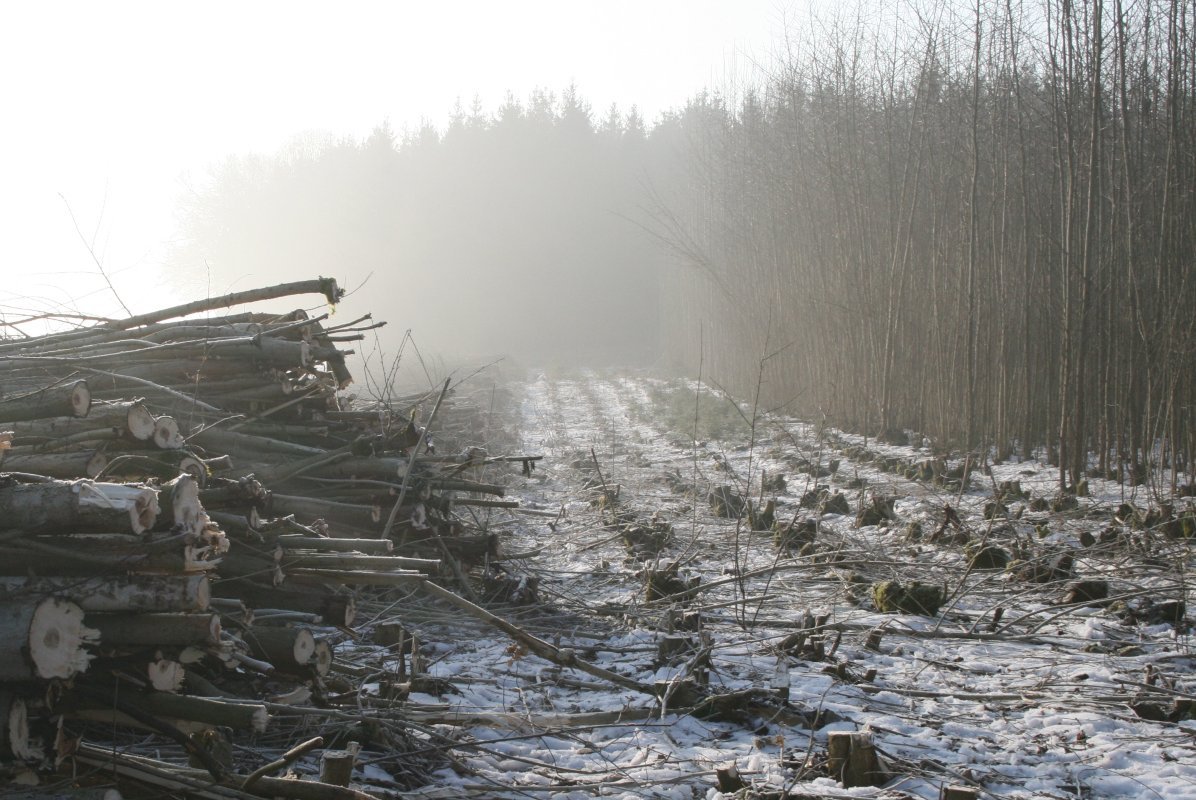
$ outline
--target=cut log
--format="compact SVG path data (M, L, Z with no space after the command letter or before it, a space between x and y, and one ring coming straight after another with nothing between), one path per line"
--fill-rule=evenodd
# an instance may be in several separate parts
M501 496L505 496L505 487L495 484L490 484L458 479L450 479L430 478L425 481L427 486L437 489L446 490L464 491Z
M190 441L209 450L253 459L270 460L269 456L290 456L302 458L327 454L324 449L295 444L285 440L233 431L215 427L210 427L194 433L189 437Z
M91 393L86 380L80 380L69 383L50 387L38 391L0 398L0 422L9 422L61 416L86 417L90 409L91 401Z
M185 473L179 475L172 480L162 485L158 498L161 509L162 522L170 525L172 530L190 533L198 533L207 521L199 499L200 495L198 480L191 474Z
M84 418L63 416L5 423L4 427L13 431L17 445L50 439L59 439L87 431L106 429L116 431L138 441L148 441L153 434L154 418L141 399L109 403L97 402L92 404L90 413Z
M147 665L146 673L152 688L160 692L177 693L181 690L186 676L185 669L182 664L177 661L163 658L152 661Z
M10 577L0 578L0 598L29 602L34 598L50 596L66 597L76 603L84 612L197 612L207 610L210 600L210 582L206 575L189 576L75 577L46 577L42 578Z
M317 584L326 583L339 584L345 586L372 586L379 587L386 586L409 587L415 585L422 585L428 577L416 571L391 571L381 572L356 569L346 570L308 568L293 568L288 571L288 584L305 584L310 581Z
M302 553L297 551L284 553L281 564L284 570L292 568L305 568L329 570L415 570L428 574L434 574L438 571L441 561L433 559L410 558L395 556L376 556L345 553Z
M222 580L228 582L244 580L258 580L267 582L274 586L281 585L285 578L284 574L278 563L279 559L268 553L264 555L251 552L242 544L231 551L229 555L220 562L219 574ZM281 548L276 551L281 556Z
M53 597L35 603L14 601L0 602L0 681L25 681L33 679L66 679L85 671L91 658L84 647L97 641L97 632L84 626L84 613L79 606L67 600Z
M99 631L100 643L105 646L118 645L149 647L183 647L191 645L214 645L220 641L221 626L219 616L211 613L187 614L162 614L156 613L134 614L116 614L88 613L85 620Z
M325 624L336 626L350 626L356 617L356 602L352 593L343 590L335 591L323 585L308 585L301 589L286 587L275 587L264 585L259 581L238 580L234 581L221 581L213 585L213 593L218 596L242 599L249 608L283 608L321 615Z
M212 297L98 326L96 328L60 335L58 339L67 341L92 335L96 332L109 330L122 331L171 319L243 304L308 293L323 294L329 304L335 305L343 295L334 278L321 278L238 292L218 297Z
M153 691L145 692L125 691L115 694L107 687L90 685L76 695L67 695L60 708L63 712L85 718L93 716L83 712L101 709L114 710L111 704L114 699L121 709L135 716L162 717L209 726L221 726L243 731L264 732L268 726L269 718L267 709L259 703L237 702L222 699Z
M403 477L409 468L407 459L350 457L312 470L312 474L334 478L355 478L388 481Z
M11 761L26 763L39 763L46 757L43 743L34 739L30 732L28 712L25 699L7 690L0 690L0 762Z
M887 782L887 776L881 768L871 734L865 731L854 732L832 732L828 734L828 755L827 768L831 777L840 780L845 788L880 786Z
M207 467L204 461L186 450L170 451L155 450L144 452L123 454L114 458L104 474L130 477L134 479L142 479L148 476L167 480L172 479L182 473L192 475L203 485L207 475Z
M68 547L50 545L40 540L25 540L20 548L8 547L0 548L0 575L19 576L29 575L90 577L134 573L149 575L173 575L202 573L215 568L219 562L213 558L216 554L210 547L182 546L167 552L133 552L136 548L126 548L126 553L114 552L110 544L104 548L86 546L86 542L76 540ZM55 537L62 541L71 537Z
M71 482L15 483L0 488L0 526L20 529L32 534L60 531L80 532L93 531L129 531L140 534L152 528L159 514L158 491L143 486L78 480Z
M186 445L186 441L182 435L178 424L172 416L161 416L155 419L152 436L152 440L160 449L169 450L180 450Z
M95 450L85 450L80 452L62 453L22 454L7 455L0 463L5 471L30 473L65 479L86 478L94 478L100 475L110 461L102 452Z
M123 800L124 796L117 789L109 788L73 788L61 790L55 790L47 788L41 790L33 789L25 791L4 791L4 800Z
M336 552L358 552L363 554L386 555L393 551L393 541L389 539L349 539L329 537L313 537L294 534L287 534L278 537L277 541L284 551L301 550L310 550Z
M378 506L343 503L326 500L272 493L267 506L267 514L279 516L293 515L301 521L320 519L360 528L370 529L377 526L381 518L381 511Z
M294 628L254 626L243 634L242 638L249 647L253 656L273 664L278 669L289 672L293 672L311 663L316 651L316 640L311 631L304 628Z

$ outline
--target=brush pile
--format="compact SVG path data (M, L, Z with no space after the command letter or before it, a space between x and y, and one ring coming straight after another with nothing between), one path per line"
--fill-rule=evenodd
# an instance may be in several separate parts
M290 709L320 706L326 716L346 701L357 710L360 676L338 670L335 646L352 638L359 593L375 587L415 587L432 578L467 584L469 569L499 558L494 534L467 533L453 509L461 505L506 506L501 486L471 480L472 468L499 461L522 461L528 471L536 457L493 458L467 439L460 454L439 454L416 416L430 407L424 426L451 406L450 389L369 407L347 407L340 392L352 382L340 344L358 338L368 317L335 328L303 312L213 314L237 305L316 292L334 305L342 296L334 280L318 279L245 292L61 333L0 340L0 703L0 771L7 780L43 777L67 759L105 774L200 796L361 797L348 786L354 751L326 752L324 781L285 780L269 776L324 743L314 740L248 776L230 744L239 735L262 736ZM96 749L90 733L118 729L153 733L187 753L192 770ZM372 739L393 750L405 749L401 731L374 730ZM457 419L455 427L468 436L473 428Z

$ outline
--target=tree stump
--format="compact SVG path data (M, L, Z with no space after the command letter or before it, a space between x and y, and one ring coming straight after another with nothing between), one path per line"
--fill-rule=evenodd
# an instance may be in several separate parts
M845 788L872 786L880 786L887 782L887 777L880 765L870 732L833 732L828 734L828 769L830 777L840 780Z
M321 765L320 782L338 786L349 786L357 754L360 747L357 742L350 742L348 748L343 750L325 750L321 758Z
M944 785L941 790L940 795L940 800L975 800L978 796L977 790L970 787L956 785L952 786Z

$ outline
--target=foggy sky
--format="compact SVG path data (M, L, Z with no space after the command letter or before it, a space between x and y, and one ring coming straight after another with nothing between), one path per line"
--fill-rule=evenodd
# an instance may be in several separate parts
M803 4L767 0L555 3L541 0L502 4L348 3L332 6L310 2L104 3L58 2L5 5L0 26L0 98L7 120L0 164L0 213L7 222L0 243L0 263L23 274L22 286L0 296L4 308L72 308L105 314L121 313L98 275L97 259L134 312L159 307L200 292L221 293L299 276L239 269L233 274L218 263L192 264L186 276L163 273L176 229L175 200L204 182L211 166L229 155L276 152L311 138L363 137L385 119L398 131L429 121L442 127L456 103L497 109L509 91L524 98L537 86L557 90L574 83L600 116L611 103L638 107L648 122L705 86L729 85L750 75ZM329 264L326 271L355 286L366 279L369 269L349 262Z

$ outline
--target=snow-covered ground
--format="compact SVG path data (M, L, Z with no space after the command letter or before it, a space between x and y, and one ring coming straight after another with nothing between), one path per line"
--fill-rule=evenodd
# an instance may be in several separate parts
M681 412L694 403L692 385L625 374L580 372L568 375L534 374L516 388L521 451L546 456L531 476L504 475L510 494L529 508L561 512L561 517L493 515L518 573L539 576L539 607L509 610L520 626L590 662L648 685L692 675L716 694L759 689L738 711L706 719L671 711L652 698L527 654L493 629L453 620L415 622L432 648L429 672L450 681L461 694L412 696L421 717L458 737L464 728L478 745L454 752L463 768L443 769L428 796L716 798L715 769L734 761L752 796L938 798L943 785L971 786L985 796L1016 798L1196 797L1194 646L1180 602L1188 599L1189 540L1121 524L1114 515L1125 501L1147 511L1149 494L1096 479L1074 510L1032 511L1032 497L1053 497L1057 475L1043 463L1024 461L975 470L969 489L922 479L910 469L933 455L920 447L884 445L791 420L760 417L753 432L737 412L708 407L728 402L706 394L690 423ZM721 485L761 503L774 498L778 523L818 519L810 548L777 549L772 534L713 514L707 495ZM844 789L826 769L827 735L837 731L870 731L890 777L885 787ZM870 587L887 580L941 587L946 599L936 615L878 612ZM702 579L687 605L645 599L644 572L675 562L681 578ZM628 524L660 532L673 529L660 554L630 555L621 535ZM852 513L818 516L800 500L819 484L845 495ZM1092 605L1062 602L1075 579L1106 580L1110 600ZM857 527L855 512L876 493L893 499L893 520ZM988 545L1025 564L1007 569L969 569L970 555ZM985 520L985 506L1001 481L1017 481L1030 497L1006 498L1007 512ZM1052 581L1026 579L1040 563L1059 569ZM962 526L945 525L947 505L957 512ZM786 480L761 494L761 477ZM876 455L902 462L881 471ZM694 621L700 612L700 631L679 630ZM665 638L678 652L660 655Z

